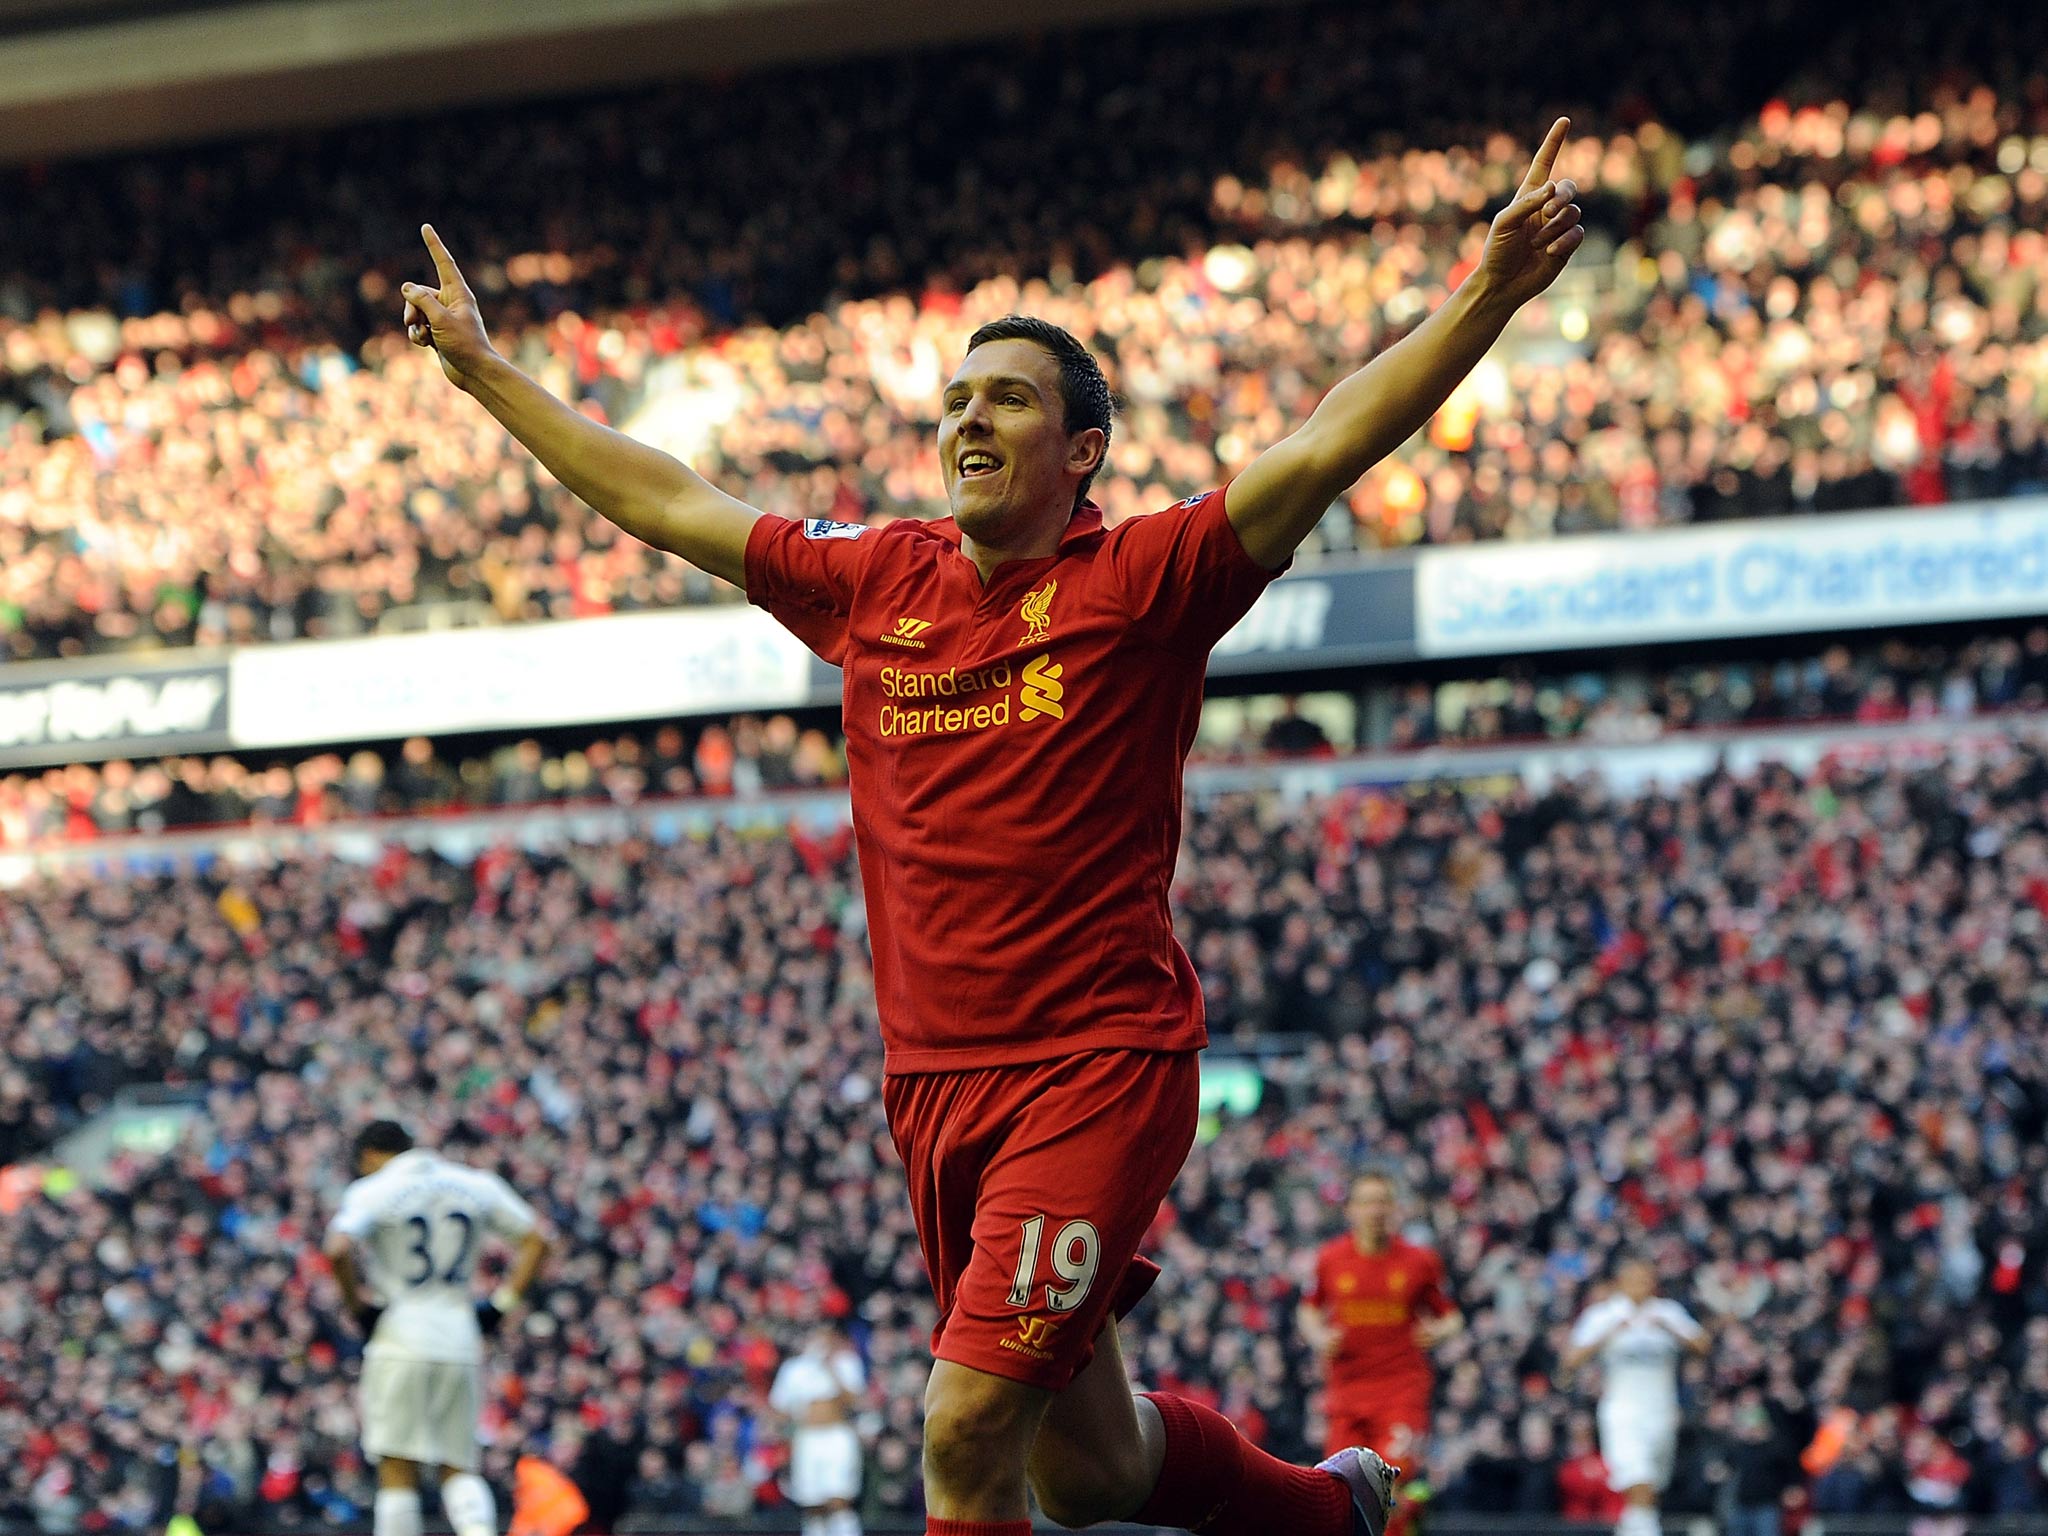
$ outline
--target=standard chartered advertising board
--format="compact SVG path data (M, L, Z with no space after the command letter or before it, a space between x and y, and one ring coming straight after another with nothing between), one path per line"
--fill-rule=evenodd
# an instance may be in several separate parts
M1415 566L1415 643L1425 657L1484 656L1731 637L1883 627L2048 613L2048 496L1905 511L1749 521L1703 528L1422 552Z
M1273 584L1213 652L1210 672L1308 686L1310 676L1435 657L1485 658L1732 637L1881 628L2048 613L2048 496L1929 509L1729 523L1700 528L1432 550L1294 570ZM836 705L842 679L759 608L737 605L431 634L288 643L226 652L165 653L161 659L0 666L0 768L104 757L371 741L414 734L537 727Z

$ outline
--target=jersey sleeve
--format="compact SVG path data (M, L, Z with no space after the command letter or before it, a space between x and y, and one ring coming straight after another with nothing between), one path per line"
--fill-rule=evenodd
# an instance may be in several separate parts
M803 1405L796 1383L795 1361L785 1361L778 1370L770 1390L768 1402L772 1410L785 1416L793 1416Z
M1690 1343L1705 1337L1705 1330L1680 1303L1664 1298L1657 1302L1659 1316L1681 1338Z
M486 1195L485 1214L491 1229L505 1238L523 1238L538 1227L539 1219L532 1207L517 1194L503 1178L495 1174L486 1174L481 1183Z
M1569 1342L1573 1348L1586 1348L1600 1341L1611 1326L1612 1303L1603 1301L1583 1312L1572 1329Z
M1447 1274L1441 1255L1432 1250L1425 1250L1427 1255L1424 1274L1415 1298L1417 1312L1440 1318L1448 1315L1457 1309L1449 1293Z
M1328 1304L1328 1250L1324 1249L1317 1251L1313 1279L1309 1290L1303 1299L1309 1305L1322 1310Z
M329 1235L341 1235L358 1242L366 1240L375 1224L376 1215L374 1196L360 1180L346 1189L339 1207L328 1224Z
M1247 554L1225 513L1226 491L1220 489L1186 500L1165 511L1131 519L1112 530L1109 547L1111 572L1137 632L1163 647L1191 657L1203 657L1244 616L1278 573L1261 566Z
M818 655L834 665L844 664L848 619L865 563L881 534L865 526L818 519L793 520L766 513L758 518L750 531L745 554L745 585L749 600L766 610Z

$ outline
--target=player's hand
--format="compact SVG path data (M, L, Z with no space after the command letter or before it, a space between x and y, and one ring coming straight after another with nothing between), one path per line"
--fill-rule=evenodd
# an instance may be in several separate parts
M475 1305L475 1315L480 1332L486 1337L493 1337L500 1329L506 1316L518 1302L518 1297L509 1286L504 1286L487 1299L478 1300Z
M1581 210L1575 201L1578 189L1571 179L1554 180L1551 174L1569 126L1568 118L1557 119L1536 154L1515 198L1492 222L1480 271L1494 293L1517 308L1550 287L1584 239Z
M446 377L459 388L468 389L479 369L497 357L482 321L475 295L432 225L423 225L420 232L437 269L437 287L407 282L401 288L407 337L415 345L434 349Z

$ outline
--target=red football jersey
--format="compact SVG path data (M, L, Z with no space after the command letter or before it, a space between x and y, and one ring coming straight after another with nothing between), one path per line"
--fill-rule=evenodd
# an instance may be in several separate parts
M1314 1286L1307 1298L1338 1331L1339 1341L1329 1367L1331 1379L1430 1377L1429 1355L1414 1339L1418 1322L1452 1312L1441 1259L1434 1251L1394 1238L1380 1254L1364 1254L1348 1234L1328 1242L1318 1253Z
M1206 1044L1200 988L1172 929L1167 899L1181 831L1182 763L1196 733L1207 654L1273 579L1244 552L1217 491L1106 531L1092 504L1076 513L1054 556L1002 564L985 585L950 520L873 527L761 517L746 548L747 593L827 660L844 667L843 726L887 1070L902 1073L1012 1065L1097 1049L1195 1050Z

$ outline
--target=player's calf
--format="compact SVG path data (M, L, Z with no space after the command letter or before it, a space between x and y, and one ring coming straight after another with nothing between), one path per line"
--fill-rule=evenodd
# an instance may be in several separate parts
M936 1529L948 1522L1000 1525L1028 1521L1026 1466L1029 1452L1051 1396L1046 1391L943 1360L936 1362L926 1392L924 1455L926 1502Z
M1157 1481L1157 1472L1150 1464L1142 1441L1127 1445L1089 1447L1085 1452L1069 1455L1033 1454L1029 1469L1031 1488L1045 1517L1064 1528L1077 1529L1128 1517L1146 1501Z

